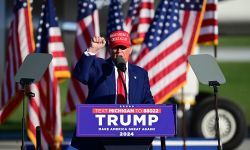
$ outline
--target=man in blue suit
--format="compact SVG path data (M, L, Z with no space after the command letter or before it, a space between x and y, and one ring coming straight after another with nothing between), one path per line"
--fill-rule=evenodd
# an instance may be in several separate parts
M104 37L93 37L91 40L91 44L89 48L84 52L75 67L73 74L75 78L84 84L88 85L89 90L88 97L85 103L88 104L154 104L154 102L150 89L149 81L147 72L143 69L135 65L128 63L129 57L132 51L130 38L128 33L124 31L115 31L110 34L108 40L108 45L110 49L110 53L111 57L106 60L96 57L95 55L98 51L104 47L106 43ZM100 150L105 149L104 145L111 143L113 144L117 143L126 144L145 144L149 145L152 141L153 138L98 138L76 137L74 133L71 144L74 148L83 149ZM121 57L121 64L123 65L122 69L119 65L119 61ZM121 83L119 84L122 79L123 86L121 89Z

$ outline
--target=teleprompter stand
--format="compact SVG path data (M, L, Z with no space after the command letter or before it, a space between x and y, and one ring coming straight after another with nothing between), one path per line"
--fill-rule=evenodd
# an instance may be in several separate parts
M21 150L24 150L25 148L24 142L25 124L25 115L24 117L25 113L24 115L25 109L24 111L25 107L25 95L29 97L30 99L30 97L34 97L36 95L33 93L28 91L29 85L35 80L33 79L28 79L22 78L21 80L20 78L20 83L22 87L23 95L22 111L22 143Z
M27 55L24 61L18 70L15 76L15 81L21 84L23 93L23 97L22 114L22 141L21 150L23 150L25 149L24 140L25 118L24 114L25 110L25 95L29 97L33 97L36 95L35 94L29 91L29 85L33 83L37 82L40 80L52 59L52 55L51 54L37 53L34 53Z
M226 83L225 77L224 76L215 59L211 55L205 54L201 54L199 55L192 55L188 57L188 60L193 70L199 81L200 82L211 87L213 87L214 96L215 116L215 123L216 137L218 140L218 145L217 149L219 150L223 149L221 148L220 139L219 119L218 112L218 99L217 101L218 86L220 86L222 84Z

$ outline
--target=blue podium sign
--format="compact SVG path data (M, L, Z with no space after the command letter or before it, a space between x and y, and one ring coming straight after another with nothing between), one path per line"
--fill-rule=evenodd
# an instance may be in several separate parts
M78 137L139 137L143 137L166 136L170 137L176 135L176 105L164 105L142 104L128 104L124 105L108 104L82 104L77 106L77 129L76 133Z

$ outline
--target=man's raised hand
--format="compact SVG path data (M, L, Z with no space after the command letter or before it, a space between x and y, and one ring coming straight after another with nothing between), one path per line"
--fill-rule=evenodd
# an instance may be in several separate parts
M97 51L101 49L105 46L106 42L105 39L103 37L95 36L91 39L91 43L89 48L88 49L89 52L95 53L99 52Z

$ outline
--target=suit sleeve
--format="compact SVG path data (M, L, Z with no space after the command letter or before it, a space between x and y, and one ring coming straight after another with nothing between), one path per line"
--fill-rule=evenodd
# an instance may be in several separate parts
M144 90L145 96L144 104L155 104L152 94L150 90L150 86L149 81L148 74L145 70L144 86Z
M87 84L94 71L94 62L96 58L95 54L93 57L92 55L88 56L87 56L83 53L80 59L77 63L73 71L73 74L75 78L84 84Z

